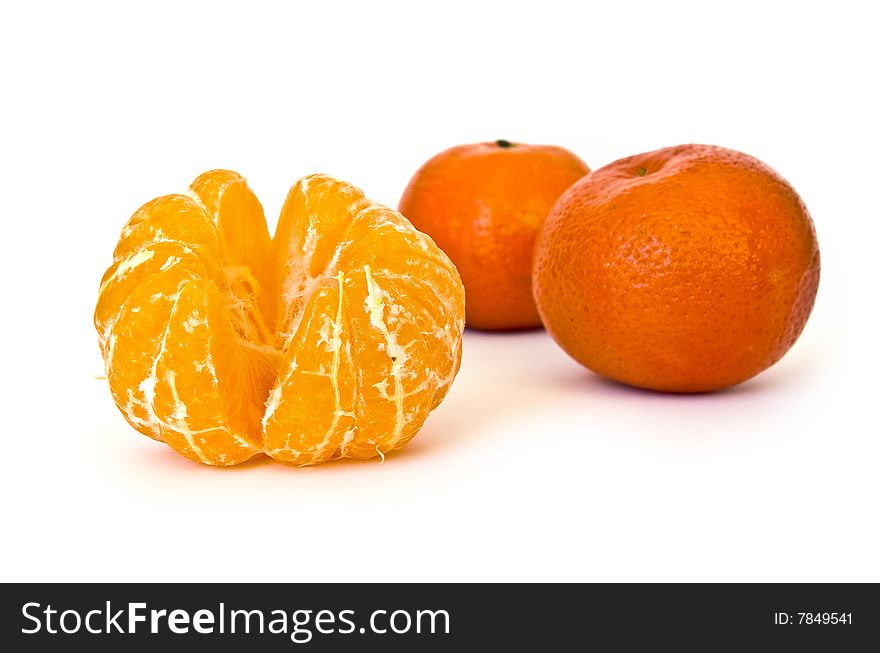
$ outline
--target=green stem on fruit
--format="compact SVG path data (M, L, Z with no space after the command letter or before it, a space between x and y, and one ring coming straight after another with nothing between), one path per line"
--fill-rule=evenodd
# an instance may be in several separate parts
M510 141L503 139L498 139L500 140L496 140L496 145L499 147L507 149L515 146L515 144L510 142Z
M641 176L645 176L647 173L647 169L644 167L640 167L638 170L638 175Z

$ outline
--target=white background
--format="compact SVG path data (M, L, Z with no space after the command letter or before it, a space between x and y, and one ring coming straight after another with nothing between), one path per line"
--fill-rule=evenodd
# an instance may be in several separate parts
M469 580L880 581L878 509L877 349L878 179L877 23L865 3L595 3L543 2L537 3L283 3L23 3L0 10L0 178L2 182L2 436L0 580ZM197 174L219 166L241 171L261 199L272 225L288 188L300 176L319 170L353 182L374 199L395 206L411 174L428 157L450 145L498 138L564 145L595 168L626 155L684 142L716 143L755 154L789 178L812 210L824 263L817 305L800 341L777 366L743 386L711 396L665 396L604 383L568 358L543 332L509 335L466 334L463 366L451 392L410 446L384 463L339 463L300 470L262 461L227 470L199 466L131 431L110 401L91 321L99 281L123 223L140 204L157 195L182 191Z

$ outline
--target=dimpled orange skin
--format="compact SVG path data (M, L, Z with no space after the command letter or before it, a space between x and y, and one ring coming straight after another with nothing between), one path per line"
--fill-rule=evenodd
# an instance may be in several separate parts
M454 262L459 271L467 293L466 322L469 327L485 330L516 330L538 327L542 324L533 300L531 284L531 261L536 234L554 203L569 186L589 172L587 165L571 152L556 146L511 143L502 140L453 147L433 157L416 172L402 196L398 209L419 229L430 235Z
M647 389L681 393L713 391L746 381L778 361L797 340L813 308L820 274L819 251L812 219L797 193L781 176L753 157L721 147L701 145L681 145L622 159L598 170L569 189L554 207L536 243L533 275L536 302L549 333L572 357L593 371L612 380Z

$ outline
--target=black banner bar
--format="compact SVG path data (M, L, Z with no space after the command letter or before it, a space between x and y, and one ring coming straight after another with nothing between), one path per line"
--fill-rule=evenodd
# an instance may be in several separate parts
M745 650L875 650L880 640L880 594L875 584L275 584L7 584L2 586L0 645L4 651L48 651L61 650L116 651L142 644L161 646L162 651L187 650L332 651L355 650L412 651L445 651L482 644L517 650L561 651L586 649L601 643L601 650L630 650L652 643L662 649L712 651L738 646Z

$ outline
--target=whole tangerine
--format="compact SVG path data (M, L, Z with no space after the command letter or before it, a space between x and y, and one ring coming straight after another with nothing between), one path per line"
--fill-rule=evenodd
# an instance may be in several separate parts
M483 330L514 330L540 327L541 321L534 303L531 285L531 264L535 237L553 204L568 187L589 172L589 167L574 154L560 147L545 145L533 145L500 140L452 147L434 156L415 173L400 201L399 210L420 230L430 235L458 267L466 292L466 325Z
M764 163L743 153L715 146L682 145L624 158L598 170L574 185L560 198L547 219L536 243L533 274L535 300L549 334L575 359L593 371L612 380L647 389L684 393L716 390L741 383L773 365L789 350L801 333L813 307L819 281L820 257L814 226L805 204L787 181Z

